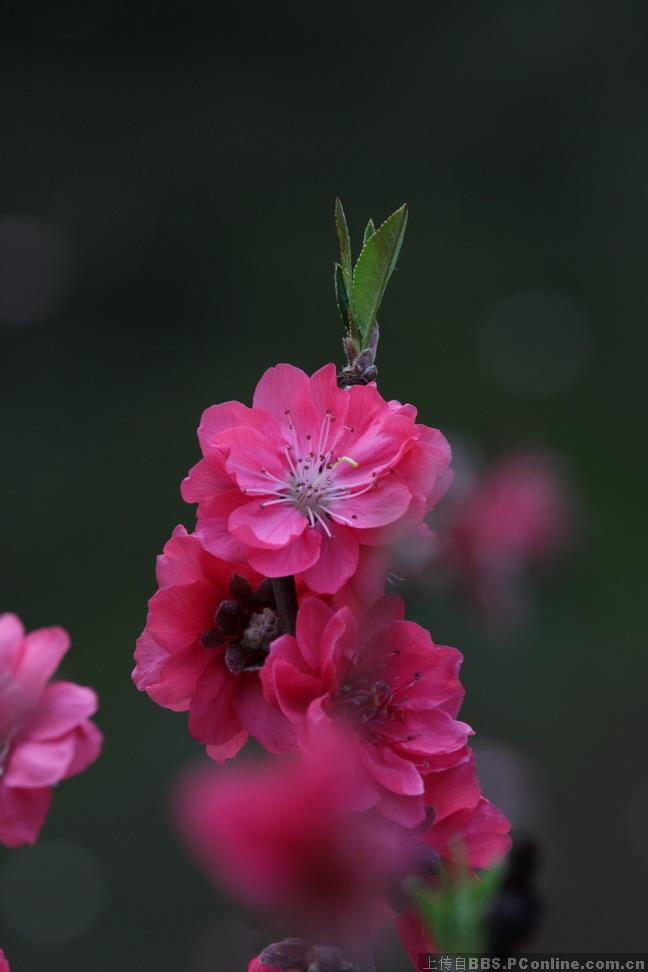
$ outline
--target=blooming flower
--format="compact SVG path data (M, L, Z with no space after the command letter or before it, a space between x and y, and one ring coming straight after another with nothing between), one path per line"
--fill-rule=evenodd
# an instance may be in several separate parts
M27 635L20 621L14 614L2 614L0 618L0 841L11 848L35 841L48 813L53 785L85 770L99 756L102 740L101 733L89 719L96 712L97 700L94 690L64 681L49 682L69 646L69 635L59 627L40 629Z
M359 626L348 607L335 611L317 598L306 598L299 609L295 637L285 635L274 641L272 652L261 674L265 695L297 727L299 745L307 752L313 740L335 724L351 731L358 757L366 772L365 785L383 814L409 827L424 820L425 771L440 762L446 767L463 758L470 727L455 719L464 694L457 675L462 657L455 649L434 644L428 632L417 625L403 620L403 600L393 595L380 599Z
M10 972L10 967L5 955L4 951L0 948L0 972Z
M209 755L219 761L235 755L251 734L272 752L282 751L291 744L293 728L263 697L259 680L259 671L266 658L271 640L280 632L270 580L265 579L245 565L228 563L206 552L197 537L178 526L157 561L157 577L160 588L150 601L146 626L137 644L133 677L136 685L160 705L176 711L189 711L189 730L195 738L206 744Z
M310 939L341 942L367 934L384 918L385 898L395 878L400 877L403 865L403 847L400 830L375 813L355 812L356 796L350 762L323 748L315 759L306 763L286 759L242 770L233 768L190 777L178 795L178 818L183 834L209 876L252 907L279 912L283 920L288 916Z
M445 566L452 570L480 609L490 616L504 618L514 616L520 609L520 582L529 567L545 560L562 546L569 531L569 504L563 479L556 461L545 455L529 452L518 452L506 456L471 484L457 490L457 496L446 509L444 536Z
M249 562L254 569L269 577L301 574L308 587L316 593L334 594L356 572L360 546L384 543L416 525L447 489L450 481L450 449L442 433L415 422L415 408L383 400L374 385L338 389L334 364L327 365L310 377L297 368L284 364L267 370L256 387L252 409L235 401L210 407L203 415L198 434L204 457L191 471L181 487L185 501L198 503L198 533L208 550L223 559Z

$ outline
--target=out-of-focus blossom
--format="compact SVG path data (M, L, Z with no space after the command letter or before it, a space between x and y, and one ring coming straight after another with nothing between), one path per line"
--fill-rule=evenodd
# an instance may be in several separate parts
M312 945L303 939L291 938L269 946L258 956L249 963L248 972L356 972L357 968L336 946Z
M456 719L464 695L458 676L462 656L456 649L434 644L428 632L416 624L403 620L404 605L400 598L394 595L380 599L359 625L348 607L335 611L317 598L305 598L297 616L296 637L285 635L276 640L261 675L265 695L296 728L300 747L307 752L328 728L336 725L349 730L349 744L354 746L363 769L367 800L377 806L386 816L406 826L418 825L424 818L424 772L439 765L446 768L463 759L470 727Z
M530 566L546 560L563 546L570 531L570 505L563 476L557 462L545 454L519 451L506 456L464 489L457 489L457 497L446 505L442 538L444 568L451 570L481 610L494 617L514 613L519 583Z
M280 915L311 940L340 943L357 940L369 935L384 918L386 897L407 866L408 844L403 842L402 831L374 812L358 812L352 765L341 752L321 750L317 758L304 764L291 759L239 770L231 768L189 778L179 792L177 814L181 830L201 866L218 882L249 906Z
M292 745L294 732L289 722L263 698L258 674L267 656L272 639L280 634L271 582L244 565L225 562L207 552L197 537L178 526L157 561L158 592L150 599L146 626L137 644L134 683L159 704L176 711L189 711L189 728L192 735L207 746L208 755L220 762L236 754L251 734L271 752L283 752Z
M85 770L99 755L103 736L90 720L97 707L96 693L91 689L63 681L49 682L70 645L67 631L57 627L42 629L26 634L20 621L14 614L2 614L0 618L0 841L11 848L35 841L48 813L54 785Z
M416 423L414 406L384 401L374 384L338 389L334 364L327 365L310 377L292 365L282 364L268 370L257 385L251 409L235 401L210 407L203 415L198 434L204 458L192 469L183 484L183 499L198 503L198 534L212 554L231 561L246 561L260 573L272 577L301 574L307 586L316 593L333 594L357 572L360 547L391 542L419 526L425 513L440 499L451 482L450 447L441 432Z
M10 972L10 967L5 955L4 951L0 948L0 972Z

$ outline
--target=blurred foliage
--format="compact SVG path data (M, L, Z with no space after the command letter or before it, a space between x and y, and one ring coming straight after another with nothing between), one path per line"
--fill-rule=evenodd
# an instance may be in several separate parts
M506 865L502 864L477 875L464 868L443 869L437 885L420 885L415 894L418 910L432 940L440 953L469 953L486 952L488 943L486 921L489 911L493 905L501 884Z

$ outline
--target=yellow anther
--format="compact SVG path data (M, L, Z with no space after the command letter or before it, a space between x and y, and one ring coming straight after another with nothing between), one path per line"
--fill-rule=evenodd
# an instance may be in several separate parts
M346 456L342 456L337 459L334 465L344 462L349 463L353 468L357 468L359 466L359 462L356 461L351 458Z

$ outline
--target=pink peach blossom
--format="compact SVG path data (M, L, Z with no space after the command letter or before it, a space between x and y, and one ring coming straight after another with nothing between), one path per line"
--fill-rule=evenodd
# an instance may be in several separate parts
M43 628L26 635L21 621L13 614L2 614L0 618L0 842L11 848L36 841L49 809L54 785L85 770L98 757L102 742L101 733L90 720L97 707L96 693L91 689L63 681L49 682L69 646L69 635L61 627Z
M181 830L200 864L214 880L251 907L278 913L311 939L322 934L325 941L342 941L367 934L384 919L385 898L395 880L402 876L404 846L400 830L372 812L358 812L352 765L331 748L318 751L317 758L304 763L290 759L242 769L234 768L190 776L178 794L177 815Z
M10 972L10 967L5 955L4 951L0 948L0 972Z
M150 601L146 626L136 646L134 683L160 705L176 711L189 711L190 734L206 745L210 756L220 762L235 755L251 735L272 753L289 749L295 733L290 724L262 695L259 674L273 638L280 633L271 582L245 565L225 562L206 551L198 538L181 527L177 527L157 563L157 577L160 588Z
M269 577L302 574L305 584L316 593L333 594L356 573L361 546L391 542L419 525L426 512L440 499L451 481L449 445L440 432L417 423L413 406L383 400L374 384L341 390L337 387L335 366L327 365L310 377L292 365L282 364L266 371L256 388L252 409L235 401L210 407L203 415L198 434L204 457L191 471L181 487L185 501L198 503L198 533L210 553L227 560L248 562L255 570Z
M295 637L284 635L276 640L261 675L265 696L296 728L298 745L305 751L331 727L337 726L351 733L349 744L355 746L366 775L365 784L375 804L386 816L406 826L416 825L424 819L425 786L424 773L431 767L447 767L463 759L470 728L456 719L464 694L458 677L461 655L455 649L434 644L429 634L418 625L403 620L403 601L394 595L380 599L359 625L347 606L335 611L317 598L306 598L299 609Z
M446 506L442 531L443 569L453 573L481 611L490 617L503 619L513 618L524 605L519 585L530 567L546 560L564 545L571 529L571 504L560 464L554 457L537 452L521 451L507 455L462 488L460 482L455 498Z

